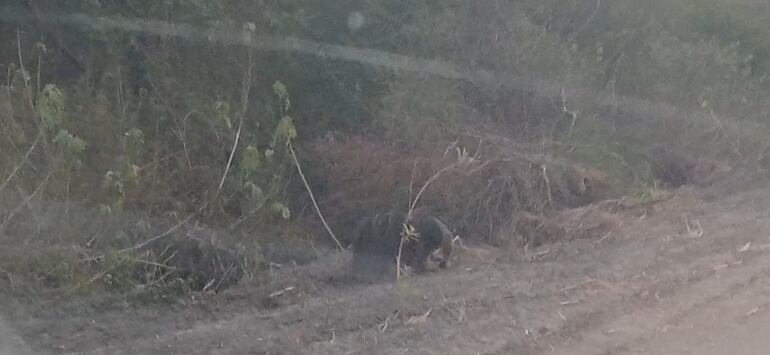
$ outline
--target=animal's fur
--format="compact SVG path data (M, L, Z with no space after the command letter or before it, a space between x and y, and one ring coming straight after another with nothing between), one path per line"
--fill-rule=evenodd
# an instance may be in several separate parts
M388 212L367 217L360 221L357 228L353 248L353 262L354 271L359 272L380 274L395 264L403 237L404 223L412 226L418 238L405 238L401 250L401 265L410 267L419 273L434 267L443 268L447 266L453 248L452 241L453 236L451 231L444 222L434 215L425 213L417 213L413 215L410 221L406 220L406 214L399 212Z

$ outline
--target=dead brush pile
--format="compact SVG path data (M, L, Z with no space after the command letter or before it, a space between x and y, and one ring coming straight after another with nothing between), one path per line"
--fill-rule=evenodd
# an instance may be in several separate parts
M227 247L221 242L227 238L212 229L190 224L179 224L175 226L165 226L145 224L139 224L130 229L130 239L140 240L130 248L121 250L132 252L136 257L133 269L135 279L144 287L158 285L171 281L181 280L193 291L219 291L238 283L244 274L244 261L236 250Z
M0 269L6 277L7 291L26 296L65 296L77 294L109 294L140 302L155 302L172 299L193 291L220 291L232 286L258 269L257 258L236 244L233 237L185 220L179 223L128 215L103 215L93 208L77 203L48 202L45 206L20 210L15 213L6 213L0 224L0 238L6 246L0 251ZM0 217L9 210L0 207Z
M348 137L328 137L314 143L307 154L308 160L315 162L316 173L324 178L318 182L319 200L333 228L348 242L354 224L363 214L389 208L407 208L419 189L433 176L442 173L427 186L416 207L427 207L446 217L464 238L498 243L511 238L510 233L501 233L515 228L516 215L523 211L541 217L561 209L582 206L612 194L609 180L602 172L560 159L539 146L518 143L506 138L487 133L472 132L465 134L454 142L438 146L435 150L415 152L401 150L395 146L358 136Z

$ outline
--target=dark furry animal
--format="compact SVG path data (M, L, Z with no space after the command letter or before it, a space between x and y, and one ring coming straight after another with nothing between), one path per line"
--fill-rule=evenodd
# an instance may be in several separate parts
M675 188L685 185L691 182L695 165L692 159L681 153L666 147L660 146L655 146L645 155L650 165L651 171L654 177L660 181L665 186Z
M353 250L353 265L354 271L360 274L376 275L392 269L395 264L402 238L403 225L406 221L406 214L399 212L390 212L382 214L376 214L365 218L357 225ZM418 238L406 238L401 249L401 264L408 266L419 273L434 268L446 268L453 249L452 241L453 235L447 224L434 215L425 213L415 213L407 224L413 226Z

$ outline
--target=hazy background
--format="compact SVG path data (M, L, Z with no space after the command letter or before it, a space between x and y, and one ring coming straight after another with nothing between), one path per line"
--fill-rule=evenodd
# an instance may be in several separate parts
M274 264L307 263L335 247L309 198L308 187L343 248L350 242L353 224L365 213L406 206L429 178L442 171L419 202L448 217L467 240L495 245L511 241L512 213L523 211L545 219L550 212L625 194L649 199L659 187L697 181L722 166L720 162L767 167L770 102L770 23L764 1L681 0L677 1L502 0L220 1L84 1L10 0L0 10L0 238L0 269L11 293L28 300L87 295L140 303L161 301L203 289L222 289L243 279L256 280ZM207 243L189 243L189 235L198 236Z

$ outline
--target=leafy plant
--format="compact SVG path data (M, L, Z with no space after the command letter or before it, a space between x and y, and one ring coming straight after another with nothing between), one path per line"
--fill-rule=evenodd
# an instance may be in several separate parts
M64 108L65 104L64 95L54 84L47 84L39 96L36 107L44 125L49 129L53 130L62 125L64 117Z

